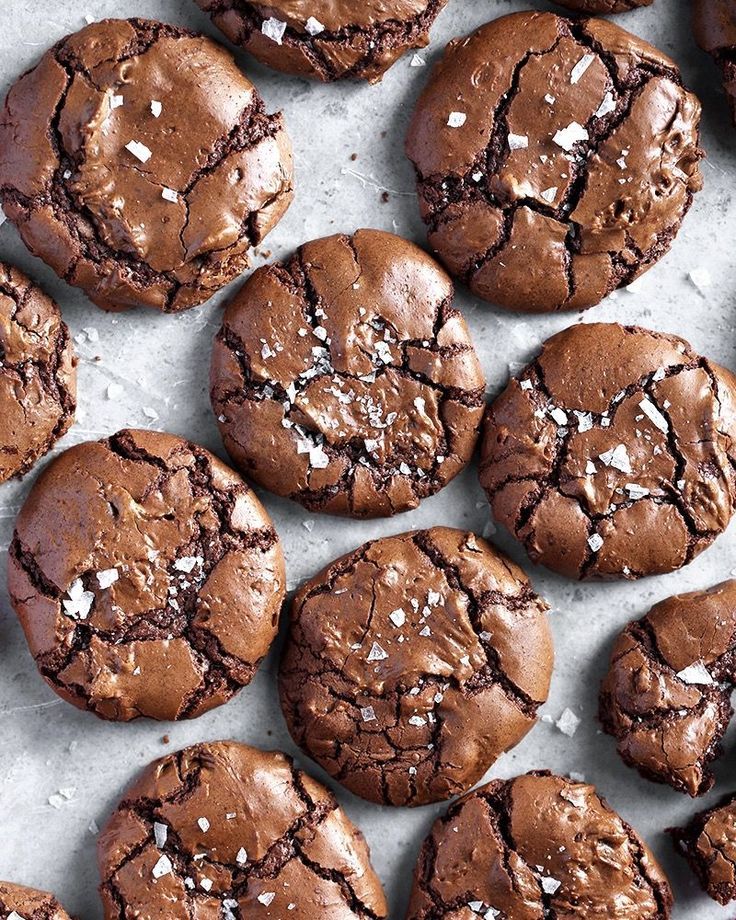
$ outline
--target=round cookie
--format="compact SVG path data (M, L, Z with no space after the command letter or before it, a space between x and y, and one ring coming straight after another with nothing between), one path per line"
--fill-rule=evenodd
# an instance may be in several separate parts
M241 478L204 449L172 435L125 429L107 440L76 445L55 459L38 479L19 514L9 555L8 591L41 674L62 698L103 718L124 721L141 716L169 720L194 717L225 702L250 680L275 636L285 589L284 561L280 543L265 509Z
M449 798L468 790L502 753L515 746L534 725L538 708L547 698L554 657L545 603L535 595L523 571L484 540L458 530L438 527L373 541L333 563L302 587L293 603L290 632L280 669L279 685L282 707L290 732L302 749L351 791L371 801L398 806L416 806Z
M654 606L643 619L631 622L615 641L609 670L601 686L599 718L605 730L616 738L618 750L624 762L638 770L643 776L694 796L706 794L715 781L708 765L722 752L721 743L733 711L729 700L736 681L736 580L730 580L708 590L670 597Z
M695 39L702 49L711 55L722 72L724 87L732 112L735 125L736 123L736 0L693 0L692 26Z
M70 920L69 916L52 894L11 883L0 881L0 920Z
M681 852L685 856L707 894L721 904L726 905L736 900L736 794L732 793L713 807L695 815L686 827L669 829Z
M615 288L630 283L666 253L701 183L699 137L700 103L683 88L677 65L661 52L606 20L572 20L549 13L522 12L487 23L469 37L451 42L418 102L407 138L407 152L416 167L421 213L429 229L429 242L453 275L465 282L477 296L506 308L523 311L580 310L598 303Z
M558 5L586 15L612 14L625 12L652 4L653 0L554 0Z
M25 473L66 433L73 423L76 406L76 358L68 329L55 302L16 268L0 262L0 482Z
M79 287L102 309L116 311L140 305L177 313L204 301L248 267L248 252L281 218L292 198L292 154L280 114L267 115L262 98L225 49L206 38L160 22L134 19L97 22L62 40L10 89L0 124L0 202L30 250L47 262L64 280Z
M234 742L214 742L194 746L150 764L126 794L98 839L98 858L102 882L100 887L106 920L127 916L189 920L193 918L267 920L383 920L389 913L381 885L372 868L367 844L328 790L294 767L291 759L277 752L265 752Z
M214 347L211 378L212 403L228 453L244 474L275 493L295 499L312 511L363 517L385 516L417 507L421 499L438 491L466 466L473 453L484 406L484 378L464 320L452 305L453 287L445 272L421 249L391 234L361 229L352 236L338 235L304 244L287 264L266 266L255 271L228 307Z
M213 21L233 43L242 47L263 63L280 71L327 82L349 78L378 82L386 71L409 49L425 47L429 42L429 31L447 0L334 0L272 0L266 4L247 0L196 0L200 8L211 15Z
M615 917L619 920L665 920L671 915L672 897L666 877L642 839L597 794L593 786L543 772L533 772L508 781L493 781L452 805L446 815L437 819L420 853L407 920L473 920L476 916L536 920L552 917L585 920L595 917Z
M618 577L633 578L672 571L690 562L728 526L736 500L736 415L734 407L736 377L695 352L687 342L674 336L616 324L578 324L550 338L537 356L488 408L482 440L480 478L497 521L505 525L524 545L532 560L573 578Z

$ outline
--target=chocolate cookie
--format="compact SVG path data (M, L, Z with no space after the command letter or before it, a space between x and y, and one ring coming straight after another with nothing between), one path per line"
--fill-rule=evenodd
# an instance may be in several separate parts
M0 482L28 471L72 425L76 406L76 360L68 329L55 302L18 270L0 261Z
M295 920L381 920L387 916L387 906L381 885L371 866L368 848L361 833L353 826L328 790L295 768L291 759L280 753L262 751L232 742L199 744L150 764L128 792L101 834L97 845L105 920L127 917L215 920L286 918Z
M650 5L654 0L554 0L559 5L565 7L574 11L589 15L612 14L624 12Z
M721 753L721 742L733 712L729 700L736 681L736 581L729 581L708 590L671 597L654 606L644 618L630 623L613 645L610 669L603 682L600 697L600 719L605 730L617 739L617 747L624 761L648 778L694 796L706 793L715 781L707 765Z
M693 0L693 30L696 40L702 49L711 55L722 72L724 86L732 111L734 121L736 125L736 0Z
M280 71L329 82L346 78L363 79L375 83L408 49L425 47L429 42L429 31L447 0L351 0L271 0L267 4L245 0L196 0L199 7L210 14L214 22L233 43L242 47L263 63Z
M7 882L0 882L0 920L70 920L69 915L64 911L59 903L53 895L48 893Z
M281 664L279 684L282 707L291 734L303 750L351 791L371 801L394 805L420 805L452 797L469 789L502 753L516 745L535 723L538 707L547 699L553 655L545 603L535 595L523 571L485 541L458 530L438 527L373 541L333 563L302 587L293 603L290 635Z
M407 153L416 166L421 212L429 228L429 241L449 269L478 296L509 309L527 311L577 310L592 306L648 269L667 251L701 183L699 136L700 104L683 88L679 70L667 56L606 20L570 20L550 13L522 12L487 23L468 38L453 40L419 100L408 135Z
M546 341L540 353L488 408L483 436L480 477L497 521L505 525L524 545L531 558L568 577L636 577L672 571L688 563L728 527L736 500L736 378L728 371L695 353L687 342L674 336L616 324L577 324Z
M140 305L175 313L201 303L248 267L248 251L278 222L292 199L291 147L280 115L267 115L260 95L225 50L207 38L160 22L135 19L97 22L62 40L10 89L0 121L0 201L28 247L69 283L81 287L100 308L117 311Z
M124 721L143 716L165 720L194 717L225 702L250 680L275 636L285 589L284 562L280 544L266 511L245 482L205 450L170 434L125 430L104 441L83 443L68 450L45 469L19 513L10 550L8 584L10 596L41 674L62 698L103 718Z
M671 915L672 897L667 879L648 848L629 825L598 796L593 786L537 771L506 782L498 779L453 804L446 815L437 820L420 853L407 920L471 920L477 916L515 920L541 920L548 917L572 918L615 917L619 920L663 920Z
M421 499L438 491L466 466L473 452L484 406L484 378L464 320L452 306L453 288L449 278L429 256L407 241L380 231L360 230L352 236L338 235L304 244L286 265L266 266L255 272L230 304L214 346L211 396L226 448L238 467L249 477L275 493L295 499L310 510L361 517L389 515L416 507Z
M717 806L698 813L685 828L670 829L670 832L709 896L724 905L736 899L736 793L722 799Z

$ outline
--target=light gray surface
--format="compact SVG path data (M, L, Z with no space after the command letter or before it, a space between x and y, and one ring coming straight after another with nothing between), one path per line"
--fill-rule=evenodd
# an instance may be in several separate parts
M231 703L189 724L106 724L61 702L40 679L6 597L4 569L14 516L32 481L0 486L0 745L0 877L55 890L70 911L87 920L100 917L92 822L102 825L119 795L139 768L155 757L197 741L227 737L294 752L279 710L274 686L275 656L268 658L252 685ZM736 566L736 526L683 572L633 584L575 584L531 566L505 533L493 538L530 572L536 587L552 604L557 656L552 695L544 711L556 718L569 705L583 720L573 739L544 722L492 769L491 776L508 776L533 768L583 772L643 835L662 859L675 887L677 920L733 917L706 899L662 832L703 806L665 787L646 782L621 764L610 738L599 733L595 716L597 689L614 634L626 622L672 592L704 587L729 576ZM307 239L364 226L383 228L423 242L410 169L401 147L413 101L429 69L410 66L411 54L398 63L379 86L314 85L269 72L240 56L271 108L284 107L296 150L297 202L263 247L279 258ZM103 314L26 252L11 225L0 228L0 256L24 268L56 297L75 336L81 336L78 422L61 446L111 433L123 426L157 426L190 437L224 456L209 407L207 388L210 342L219 322L221 298L181 316L167 317L142 311L114 317ZM688 0L656 0L654 7L618 18L619 22L673 54L705 104L706 185L668 257L646 276L636 293L622 292L583 318L634 322L687 336L697 349L732 368L736 367L734 324L736 265L736 215L731 210L736 141L714 67L691 44ZM363 524L309 515L286 501L264 496L285 545L291 587L343 552L372 537L442 523L483 531L489 515L473 468L415 512L390 520ZM15 76L33 63L48 45L84 24L84 16L152 16L215 33L190 0L2 0L0 7L0 82L3 93ZM402 919L417 849L439 807L395 811L366 804L338 789L338 797L371 842L376 866L391 896L393 918ZM515 316L491 309L460 289L457 300L468 319L493 393L505 382L509 368L528 358L548 335L580 319L576 314L547 318ZM433 32L434 41L423 57L430 63L448 39L525 4L490 0L451 0ZM704 804L736 786L734 738L717 770L719 784ZM709 267L714 285L703 297L687 278L689 270ZM47 802L60 789L77 791L57 810ZM122 395L110 400L106 393L111 382L122 385ZM91 327L99 333L98 343L81 333ZM160 418L152 423L143 407L154 409Z

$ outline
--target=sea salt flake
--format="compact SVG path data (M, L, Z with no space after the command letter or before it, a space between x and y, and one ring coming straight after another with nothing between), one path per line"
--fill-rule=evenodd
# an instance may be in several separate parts
M248 860L247 853L244 847L241 847L238 852L236 856L236 862L240 867L246 864Z
M669 425L667 419L649 399L645 398L639 402L639 407L654 425L662 432L667 433L669 429Z
M172 863L167 855L163 854L152 869L152 874L154 879L158 879L172 872Z
M573 85L577 84L595 59L594 55L590 53L586 53L574 66L571 72L570 81Z
M585 469L586 475L593 475L597 473L597 469L593 461L587 460Z
M623 444L618 444L617 446L599 455L599 459L606 465L625 473L631 473L631 466L626 446Z
M550 894L555 894L561 885L561 882L551 877L543 877L541 880L541 886L545 893Z
M420 55L415 53L412 57L410 63L410 67L421 67L425 66L425 61Z
M558 187L551 187L541 192L541 197L550 204L555 200L558 192Z
M423 637L427 637L431 636L431 630L429 626L425 626L419 633L419 635Z
M119 575L117 568L111 568L111 569L100 571L96 573L96 578L101 589L109 588L111 585L118 581Z
M421 727L426 725L426 719L417 715L413 715L415 716L410 717L408 721L411 726L417 727Z
M130 153L143 163L147 163L150 159L152 155L152 151L144 144L134 140L132 140L124 146Z
M556 97L548 93L544 96L545 101L550 105L552 105L556 102Z
M609 114L615 110L616 104L613 95L610 91L607 91L598 109L595 114L595 118L601 118Z
M589 546L592 551L597 552L602 547L604 542L602 537L596 533L590 536L587 541Z
M7 920L25 920L25 918L24 918L14 910L7 915Z
M568 417L565 411L558 407L554 407L549 410L549 414L556 423L561 426L567 425L568 421Z
M650 494L650 490L647 488L635 483L626 483L625 488L628 493L631 500L637 500L646 497Z
M167 201L173 203L177 203L179 199L178 193L174 190L165 186L162 190L162 198Z
M712 685L714 680L702 661L698 661L678 672L676 676L682 681L691 685Z
M188 574L192 572L196 566L202 566L204 561L203 556L189 556L187 557L181 557L175 561L173 567L177 570Z
M387 659L389 657L387 652L376 642L374 642L368 655L366 660L369 662Z
M420 397L416 397L413 402L416 409L420 412L424 412L426 404L425 398Z
M520 135L509 132L508 139L509 150L526 149L529 145L529 140L527 135Z
M94 600L94 594L89 591L85 591L81 579L76 579L69 588L67 594L67 598L63 600L64 613L72 619L87 620Z
M312 447L309 451L309 462L313 469L325 469L329 464L329 457L320 445Z
M207 892L211 891L213 885L213 881L206 877L201 880L200 884L201 888Z
M401 608L397 608L389 614L389 619L393 622L396 627L401 627L405 624L406 620L406 616L405 612Z
M272 903L276 896L275 892L265 892L257 896L258 901L265 906L268 906Z
M154 822L154 834L156 846L160 849L164 847L167 841L168 833L168 825L158 822Z
M110 98L110 108L114 110L124 105L124 97L121 95L112 95Z
M210 828L210 823L208 819L204 817L200 817L197 821L198 825L202 831L204 833L208 832Z
M261 28L262 34L276 43L281 46L287 26L286 22L280 20L274 17L271 17L263 21Z
M533 386L531 380L525 379L520 382L520 389L527 391L532 390Z
M163 107L162 103L157 100L152 100L150 106L151 112L155 118L159 118L162 113Z
M592 429L593 427L593 418L591 413L575 411L575 414L578 420L578 431L583 433Z
M581 720L570 708L566 708L562 713L560 717L555 723L557 728L564 734L569 737L573 737L577 730Z
M558 130L553 137L553 142L566 151L571 151L577 142L588 140L589 136L588 131L581 125L578 122L574 121L564 129Z
M454 111L449 114L447 125L452 128L458 128L463 126L467 119L466 113Z
M370 722L376 720L376 716L374 708L371 706L367 706L360 709L362 721L365 722Z
M305 23L305 30L309 35L314 36L319 34L324 31L325 27L319 20L312 16L310 16Z

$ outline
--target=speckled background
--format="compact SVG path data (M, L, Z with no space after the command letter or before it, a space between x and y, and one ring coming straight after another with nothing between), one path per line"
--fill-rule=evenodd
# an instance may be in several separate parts
M94 833L137 770L151 759L196 741L228 737L294 752L278 706L274 684L275 654L264 664L253 684L231 703L191 723L169 725L145 722L124 725L107 724L60 701L39 678L7 599L4 572L13 519L34 477L0 487L0 806L0 877L55 890L70 911L84 920L99 918ZM705 185L669 256L644 278L634 293L624 291L583 316L519 317L492 309L460 290L456 299L469 321L493 394L549 334L579 320L622 320L680 334L717 361L735 369L736 215L731 202L736 172L736 132L731 127L715 67L693 46L687 0L656 0L653 7L620 17L617 21L673 54L704 103ZM715 790L702 804L644 780L621 764L610 738L600 734L595 716L597 690L614 634L627 621L674 591L706 587L736 572L736 526L683 572L635 583L578 585L531 566L505 533L492 537L524 566L552 606L557 659L551 699L543 711L555 719L570 706L583 721L572 739L549 723L541 723L490 771L492 776L508 776L533 768L582 772L643 835L662 859L675 887L677 920L733 917L734 909L720 909L703 895L662 831L736 786L734 736L729 734ZM427 77L428 67L411 67L409 54L389 72L381 86L314 85L266 71L241 55L239 59L272 108L283 107L295 145L298 193L294 206L264 246L279 258L307 239L366 226L387 229L423 242L410 168L401 148L412 105ZM223 455L206 394L210 344L218 325L223 296L182 316L167 317L141 311L119 316L104 315L27 253L10 224L0 228L0 258L17 263L56 297L77 341L80 365L78 422L58 448L111 433L123 426L158 426L186 436ZM393 520L357 524L309 514L268 494L264 498L285 544L290 588L366 538L442 523L484 532L489 515L473 468L416 511ZM214 33L207 18L186 0L0 0L0 79L3 95L11 81L58 38L84 25L84 16L152 16ZM421 839L441 806L408 811L371 806L338 789L339 799L370 840L376 866L390 894L393 918L403 918L413 865ZM452 36L470 31L488 19L526 6L509 0L450 0L423 55L428 65ZM709 269L713 285L700 293L688 278L696 267Z

